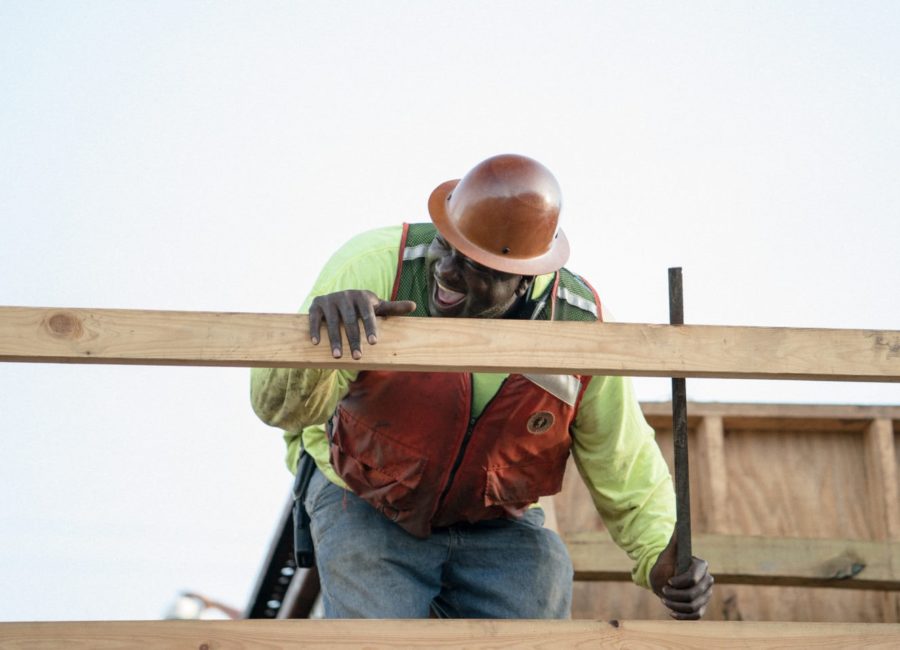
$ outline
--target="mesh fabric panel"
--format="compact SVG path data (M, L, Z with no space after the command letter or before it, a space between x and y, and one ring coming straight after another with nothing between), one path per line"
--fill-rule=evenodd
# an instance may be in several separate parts
M424 256L409 260L403 260L400 270L400 278L396 300L412 300L416 302L416 309L409 315L415 317L428 317L428 295L426 262ZM436 229L431 223L409 224L405 246L408 249L423 245L429 245L436 235Z
M401 266L397 300L414 300L417 305L416 310L409 315L417 317L429 317L427 307L428 301L427 270L424 255L413 259L404 260ZM405 247L406 251L418 246L429 245L437 234L436 228L431 223L409 224ZM578 276L564 268L559 271L560 277L559 286L593 304L595 300L592 290ZM582 321L596 321L597 317L589 311L582 309L554 296L551 300L556 300L555 320ZM550 312L550 299L537 316L535 320L548 320ZM548 292L554 287L550 285Z

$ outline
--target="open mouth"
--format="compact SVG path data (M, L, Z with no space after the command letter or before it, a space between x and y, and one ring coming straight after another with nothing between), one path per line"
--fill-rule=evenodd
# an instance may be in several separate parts
M441 284L439 281L435 280L435 301L440 307L445 308L456 306L464 300L466 294L452 290Z

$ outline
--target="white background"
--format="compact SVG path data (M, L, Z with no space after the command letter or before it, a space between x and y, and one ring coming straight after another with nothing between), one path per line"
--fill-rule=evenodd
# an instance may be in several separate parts
M430 189L493 154L512 151L536 157L556 173L564 192L563 226L574 245L569 267L590 279L620 321L667 322L667 267L684 267L686 319L690 323L900 329L900 183L900 4L893 2L192 2L0 2L0 305L295 312L327 256L349 236L371 227L425 219ZM2 364L0 376L0 620L159 618L181 589L194 589L243 608L290 486L279 432L260 423L249 408L247 370ZM900 389L895 385L689 380L688 397L699 400L899 404ZM641 399L668 399L667 379L636 381Z

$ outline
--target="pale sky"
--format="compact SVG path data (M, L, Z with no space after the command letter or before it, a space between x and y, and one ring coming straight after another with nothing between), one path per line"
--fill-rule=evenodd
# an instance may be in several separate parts
M494 153L515 152L535 157L555 172L564 192L562 224L574 246L569 267L590 279L619 321L667 322L667 267L684 267L686 322L710 324L900 329L900 182L900 2L361 2L0 2L0 305L279 312L295 312L329 254L350 236L371 227L426 220L430 190ZM244 607L290 486L279 432L259 422L250 409L246 369L175 368L1 364L0 380L0 620L158 618L183 588ZM897 384L688 380L688 396L695 400L900 404ZM667 379L636 380L641 400L668 399Z

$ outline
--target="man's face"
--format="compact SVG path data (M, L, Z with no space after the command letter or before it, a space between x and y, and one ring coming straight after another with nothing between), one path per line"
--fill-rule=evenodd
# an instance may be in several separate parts
M452 248L439 234L430 246L426 255L429 296L428 307L430 315L440 317L493 318L502 317L528 289L530 277L496 271L479 264Z

